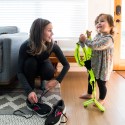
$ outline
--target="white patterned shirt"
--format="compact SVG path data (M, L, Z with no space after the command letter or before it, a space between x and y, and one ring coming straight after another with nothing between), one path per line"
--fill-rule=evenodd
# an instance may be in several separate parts
M112 37L112 35L108 34L110 35L103 35L103 36L99 34L97 34L91 42L91 40L87 40L86 39L85 44L92 49L92 55L91 62L91 66L94 72L96 79L100 79L99 78L104 81L108 81L110 77L113 67L113 55L114 45L114 41Z

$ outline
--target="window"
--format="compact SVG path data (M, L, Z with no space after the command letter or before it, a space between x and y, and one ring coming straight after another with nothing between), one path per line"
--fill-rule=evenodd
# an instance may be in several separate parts
M58 38L65 37L78 37L80 33L81 33L87 29L88 23L87 25L88 19L88 1L86 0L24 0L5 0L0 2L0 13L1 11L0 18L0 25L3 26L15 25L18 26L21 32L29 32L30 27L34 19L38 18L38 17L47 19L51 21L53 25L54 38L55 37L60 37Z

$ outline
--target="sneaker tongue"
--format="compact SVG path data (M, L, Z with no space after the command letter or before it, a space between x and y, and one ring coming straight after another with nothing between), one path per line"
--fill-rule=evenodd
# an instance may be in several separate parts
M57 111L55 114L55 117L57 117L63 114L62 113L61 111Z
M37 110L41 109L37 106L34 106L33 110L37 111Z
M61 109L62 108L58 107L57 108L55 111L55 117L60 116L62 113Z
M48 116L51 115L55 116L55 113L58 107L57 106L53 106L53 108L49 114L48 115Z

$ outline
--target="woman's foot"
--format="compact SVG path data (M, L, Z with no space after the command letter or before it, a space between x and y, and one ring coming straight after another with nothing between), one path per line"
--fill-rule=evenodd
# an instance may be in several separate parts
M92 98L92 94L83 94L78 98L83 99L91 99Z

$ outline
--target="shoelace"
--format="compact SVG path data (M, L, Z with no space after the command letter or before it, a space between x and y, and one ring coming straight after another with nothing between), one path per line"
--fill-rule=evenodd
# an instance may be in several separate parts
M30 116L26 116L26 115L23 111L19 110L15 110L13 113L13 115L20 116L21 116L27 119L31 118L35 113L34 114L34 110L32 110L32 114ZM44 95L49 92L50 89L43 91L41 95L38 99L38 103ZM32 105L35 105L40 108L38 105L34 104Z
M62 120L60 123L65 123L69 120L68 119L66 115L62 113L62 114L65 118L67 120L63 122Z
M29 117L27 116L26 115L23 111L19 110L15 110L13 113L13 115L24 117L24 118L29 119L30 118L35 114L33 110L32 109L32 113ZM46 90L44 90L38 100L38 102L42 100L41 99L45 94L49 92L50 89ZM62 112L59 112L65 117L66 121L63 122L62 120L60 123L66 123L68 120L67 116ZM62 110L62 107L58 106L56 110L58 110L56 111L55 112L56 112L59 110ZM52 109L51 111L47 116L51 114L52 113L54 113L54 111L53 111L54 109L55 111L55 107L53 110ZM36 106L40 108L38 105ZM34 105L35 105L35 104L34 103ZM60 114L59 113L59 115L60 115Z
M40 94L42 95L38 98L38 102L39 102L43 99L41 99L44 95L50 91L50 89L46 90L45 90Z
M53 115L55 117L60 116L58 115L63 115L64 116L66 120L64 122L62 121L59 123L66 123L68 120L67 116L61 111L63 110L62 107L58 106L56 106L52 109L54 110L50 110L52 111L46 116Z
M12 115L19 116L23 117L27 119L31 118L34 114L34 112L31 112L33 113L29 116L25 116L27 115L22 111L20 110L16 110L12 113L14 114Z
M55 117L57 117L59 115L63 115L64 116L66 120L63 122L60 123L66 123L68 120L67 116L62 112L62 107L58 106L55 112Z

